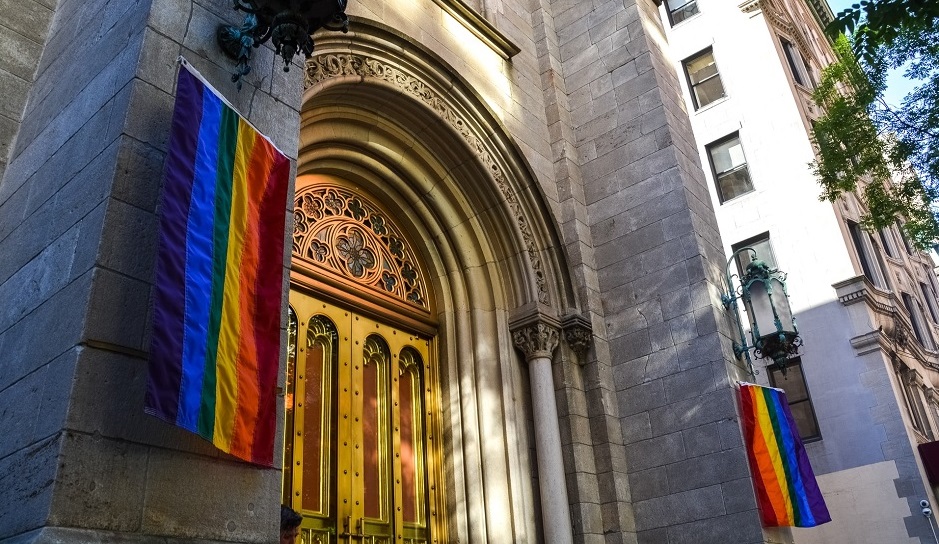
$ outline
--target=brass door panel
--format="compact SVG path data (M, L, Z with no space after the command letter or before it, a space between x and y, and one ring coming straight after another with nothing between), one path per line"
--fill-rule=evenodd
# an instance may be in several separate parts
M440 488L439 457L432 445L439 424L435 415L435 378L429 340L291 290L291 320L289 337L285 445L284 500L302 514L301 541L306 544L348 543L387 544L420 544L440 541L444 532Z

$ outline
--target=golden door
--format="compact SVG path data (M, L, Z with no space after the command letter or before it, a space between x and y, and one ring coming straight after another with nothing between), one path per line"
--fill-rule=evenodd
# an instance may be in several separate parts
M435 541L432 537L436 487L427 449L434 437L427 431L433 418L429 408L432 388L429 340L317 300L299 292L291 291L285 438L284 501L302 514L301 541L305 544L421 544Z

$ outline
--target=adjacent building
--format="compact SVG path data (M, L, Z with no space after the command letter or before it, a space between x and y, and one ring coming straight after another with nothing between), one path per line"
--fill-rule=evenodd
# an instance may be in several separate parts
M735 255L727 274L739 276L751 257L744 247L755 248L759 258L788 273L789 294L804 343L799 356L789 360L786 374L759 361L757 381L785 389L834 521L818 528L793 530L794 542L935 542L927 518L923 517L920 500L936 501L920 462L917 445L933 440L939 425L935 387L939 384L937 370L937 286L931 258L913 249L898 226L871 233L859 226L864 206L852 193L832 203L819 201L820 188L808 164L815 158L810 135L813 121L820 113L810 98L822 69L834 59L823 29L834 17L823 1L780 0L736 2L680 0L666 2L661 9L675 69L679 76L726 255Z

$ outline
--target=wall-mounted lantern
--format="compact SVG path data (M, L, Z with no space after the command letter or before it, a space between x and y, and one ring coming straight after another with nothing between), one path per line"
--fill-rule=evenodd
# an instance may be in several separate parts
M221 25L217 32L217 39L223 51L231 58L239 62L232 79L241 89L241 79L252 70L248 65L252 48L256 48L270 39L274 46L275 52L284 59L284 72L289 71L289 64L296 54L301 53L308 59L312 53L314 46L311 34L320 28L348 32L348 18L345 13L346 0L234 0L233 10L246 12L246 16L242 26Z
M753 248L745 247L735 252L728 261L725 271L728 292L721 295L725 309L732 310L740 338L740 343L734 342L734 352L738 359L744 356L750 372L754 373L749 351L753 349L755 357L771 359L784 374L786 361L797 352L802 343L791 309L785 282L786 274L776 269L772 269L760 259ZM749 252L754 257L746 267L741 278L731 272L731 265L742 252ZM749 344L739 314L738 300L742 300L750 320L750 340ZM736 287L733 278L737 278Z

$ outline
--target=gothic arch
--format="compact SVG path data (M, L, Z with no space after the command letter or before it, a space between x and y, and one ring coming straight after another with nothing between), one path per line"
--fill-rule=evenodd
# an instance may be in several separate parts
M533 492L528 374L514 350L508 322L520 314L541 315L557 321L578 306L553 218L531 169L503 126L472 87L443 61L408 38L374 22L355 19L348 35L319 36L315 55L307 63L297 175L336 177L349 181L377 199L420 246L416 248L427 267L434 309L423 325L438 331L448 468L450 532L456 541L537 541L537 495Z

